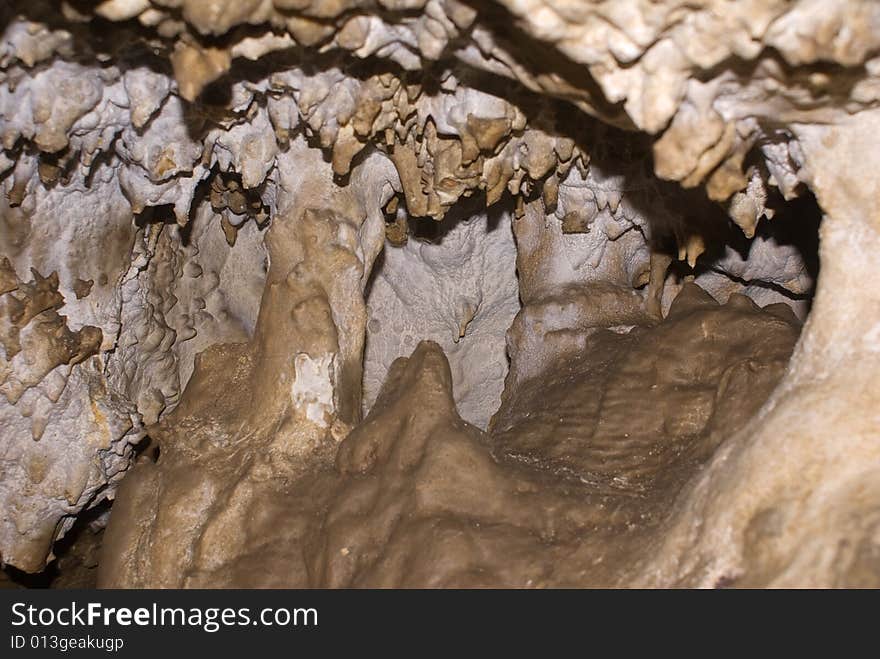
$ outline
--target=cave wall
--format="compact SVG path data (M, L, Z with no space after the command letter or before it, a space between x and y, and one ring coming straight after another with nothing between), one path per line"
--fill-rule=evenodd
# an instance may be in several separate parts
M367 297L368 314L364 398L365 412L374 404L392 362L399 357L408 357L420 340L431 340L442 346L452 368L456 404L463 418L484 429L500 404L501 393L508 366L504 337L520 306L516 272L516 250L509 212L495 212L491 218L483 211L468 217L466 207L448 215L437 229L439 235L428 240L412 237L402 247L386 246L382 263L376 267Z
M346 585L383 573L333 566L316 546L336 547L336 534L367 533L360 566L397 551L372 530L326 520L250 515L268 501L307 496L382 516L396 495L423 482L420 476L388 481L380 468L375 498L349 497L349 474L373 471L388 455L384 435L413 438L426 460L436 424L448 425L461 454L449 466L474 465L472 495L505 525L523 526L500 513L524 491L561 488L540 465L553 440L544 440L533 457L509 464L492 444L532 385L595 352L598 341L623 342L663 326L698 284L723 310L766 314L793 327L807 319L790 365L763 404L750 403L675 490L662 490L664 516L645 526L626 563L601 578L617 585L835 585L870 582L876 572L877 370L875 147L880 11L874 2L591 2L416 0L352 1L38 0L0 7L0 384L2 561L27 571L40 571L78 514L120 494L102 567L104 584L186 585L247 582L266 547L294 546L303 583ZM536 497L532 512L577 509L576 500ZM487 539L501 557L519 546L519 532ZM399 387L401 377L438 405L436 413L411 410L425 404ZM493 584L528 585L514 559ZM461 537L426 520L422 539ZM148 441L162 448L158 464L138 452ZM821 274L811 252L820 214ZM601 534L572 551L602 553ZM427 569L418 583L457 583ZM433 221L434 242L421 240L418 228ZM562 526L582 539L590 524ZM459 519L478 513L450 502ZM448 355L417 345L435 339Z

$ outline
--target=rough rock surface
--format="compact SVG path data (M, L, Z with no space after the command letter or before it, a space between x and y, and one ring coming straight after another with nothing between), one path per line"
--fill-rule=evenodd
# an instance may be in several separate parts
M0 503L0 562L38 573L77 518L116 497L100 567L103 583L116 585L359 584L874 585L878 584L880 293L876 281L880 59L880 5L870 0L564 2L553 0L13 0L0 7ZM415 556L420 537L436 541L437 555ZM799 320L807 319L788 367L783 368ZM288 575L267 567L299 555Z
M498 212L488 216L484 213L460 217L450 214L443 223L424 226L424 230L437 232L427 238L412 237L401 247L387 246L383 261L377 266L367 295L368 319L364 367L365 371L364 404L367 411L376 399L389 367L395 359L409 355L420 340L432 340L442 347L451 364L457 408L464 419L484 429L498 407L508 366L504 336L519 308L516 268L516 250L508 213Z
M549 371L506 396L488 436L461 419L455 410L450 367L437 343L423 342L410 357L396 360L370 415L340 445L333 464L322 463L292 482L258 483L232 475L234 462L211 481L237 481L236 489L223 496L215 517L226 518L258 487L263 500L277 502L248 522L233 553L224 542L225 562L219 564L214 545L221 540L200 529L188 530L178 542L199 549L182 558L177 547L169 549L167 539L185 527L191 513L177 487L182 474L196 466L164 452L159 464L143 463L124 484L105 540L101 565L103 585L144 587L283 584L290 586L350 587L623 585L632 577L628 567L640 558L646 540L660 533L663 514L683 486L731 431L741 428L766 399L785 370L800 325L785 305L762 310L741 295L721 307L693 284L682 291L664 323L621 334L598 329L578 358L548 365ZM271 498L265 488L280 488Z

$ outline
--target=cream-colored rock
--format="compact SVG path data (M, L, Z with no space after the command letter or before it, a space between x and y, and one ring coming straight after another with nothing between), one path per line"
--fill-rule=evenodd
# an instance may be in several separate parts
M489 216L483 213L470 217L451 214L440 225L424 227L438 233L432 240L413 236L401 247L387 246L371 282L367 299L367 341L364 359L364 407L367 412L374 402L394 360L409 355L420 340L432 340L442 346L450 362L456 404L463 419L483 429L499 405L504 380L508 369L505 344L505 334L519 308L516 274L516 252L509 213L500 211Z
M278 570L253 578L254 565L271 564L266 547L311 547L293 560L288 585L476 585L461 575L475 565L496 585L573 584L554 564L578 566L614 554L601 570L581 572L576 585L875 585L877 581L877 406L876 161L880 88L880 6L875 2L675 0L613 2L362 0L106 0L90 3L13 0L0 6L0 451L0 502L10 512L0 529L0 561L37 572L78 514L125 489L114 509L103 582L118 585L278 585ZM703 448L673 469L675 485L651 491L652 506L631 536L587 532L619 526L600 498L641 481L668 443ZM491 561L460 547L447 562L427 555L407 582L398 570L414 548L453 540L470 514L501 522L493 533L469 536ZM306 493L329 506L321 523L271 507ZM145 432L162 447L159 464L143 463L124 479ZM808 318L790 366L773 394L796 318ZM355 566L327 553L387 558L388 570ZM574 474L588 491L580 501L558 493ZM484 230L484 217L500 217L509 233ZM371 543L339 544L348 532L369 534ZM392 520L397 536L378 532L375 520ZM565 377L592 377L589 395ZM534 519L560 522L556 540ZM431 245L418 241L432 227L444 237ZM820 271L815 252L818 219L822 214ZM153 550L129 562L146 536ZM349 519L348 506L363 506L363 521ZM96 38L94 21L117 23ZM650 355L651 339L669 355Z

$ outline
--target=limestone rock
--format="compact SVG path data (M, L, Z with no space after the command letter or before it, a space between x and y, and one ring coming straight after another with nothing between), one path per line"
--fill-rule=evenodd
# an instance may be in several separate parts
M870 0L584 2L424 0L103 0L98 2L10 1L0 5L0 502L0 562L38 573L63 535L110 522L98 569L106 585L400 585L833 586L878 584L878 292L876 271L880 5ZM95 542L82 539L82 564L93 569Z

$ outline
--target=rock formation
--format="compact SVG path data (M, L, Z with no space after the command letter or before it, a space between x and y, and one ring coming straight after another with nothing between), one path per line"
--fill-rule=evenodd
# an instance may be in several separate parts
M92 583L118 587L332 586L879 586L880 573L880 290L873 272L880 243L880 55L880 6L870 0L738 2L490 0L12 0L0 7L0 295L0 561L20 574L60 569L56 585Z

